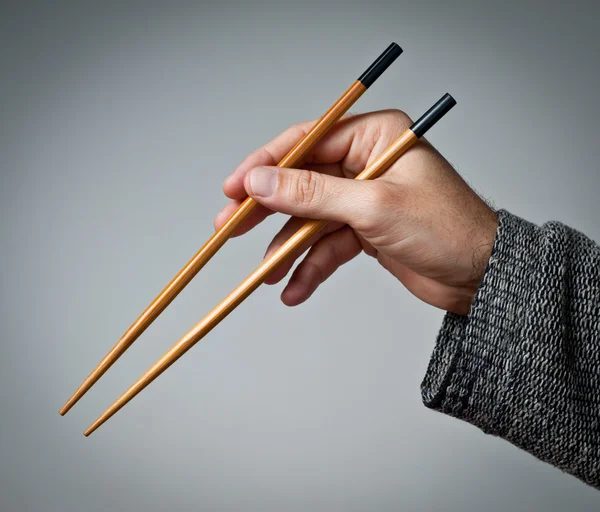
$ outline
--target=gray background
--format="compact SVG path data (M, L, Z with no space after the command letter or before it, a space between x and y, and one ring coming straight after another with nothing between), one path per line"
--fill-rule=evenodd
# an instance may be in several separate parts
M277 216L246 237L230 242L140 340L64 419L57 409L154 296L211 234L213 217L225 203L220 183L247 154L296 121L318 117L391 41L397 41L406 52L355 107L354 112L399 107L415 118L448 90L459 105L428 137L485 198L537 223L556 218L600 240L598 107L600 39L595 2L368 2L125 3L59 4L3 3L0 15L0 232L1 238L0 511L210 510L470 510L591 511L600 507L600 493L506 443L422 406L419 388L443 313L417 301L373 261L363 256L343 268L306 304L289 310L279 302L280 285L262 288L172 368L89 439L81 431L173 343L256 266L270 237L285 220Z

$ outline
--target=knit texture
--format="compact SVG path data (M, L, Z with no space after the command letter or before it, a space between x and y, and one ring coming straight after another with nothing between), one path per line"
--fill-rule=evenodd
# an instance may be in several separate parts
M471 423L488 434L500 437L593 486L600 489L600 247L582 234L558 222L549 222L540 227L500 209L499 225L493 250L481 283L468 316L446 313L421 389L423 402L428 407Z

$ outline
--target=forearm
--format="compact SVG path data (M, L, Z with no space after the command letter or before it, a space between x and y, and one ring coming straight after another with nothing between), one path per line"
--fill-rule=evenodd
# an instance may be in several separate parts
M538 227L504 211L500 211L500 221L493 251L468 317L447 313L437 340L430 364L422 384L423 402L429 407L472 423L487 433L502 437L521 448L600 489L600 248L580 233L556 222Z

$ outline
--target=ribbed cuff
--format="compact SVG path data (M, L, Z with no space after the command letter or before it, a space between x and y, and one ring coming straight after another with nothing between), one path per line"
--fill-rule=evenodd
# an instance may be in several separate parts
M543 244L542 228L500 209L498 229L492 252L481 283L468 316L462 316L451 313L446 314L425 376L421 385L423 403L428 407L464 420L477 426L485 432L493 435L504 436L511 425L510 413L507 409L507 404L515 405L513 398L507 395L513 388L523 367L522 360L527 354L524 346L527 342L518 335L530 304L531 290L535 288L536 255Z

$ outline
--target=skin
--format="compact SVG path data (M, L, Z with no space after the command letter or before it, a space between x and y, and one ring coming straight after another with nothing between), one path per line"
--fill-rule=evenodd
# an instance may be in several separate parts
M243 235L275 211L292 216L269 245L265 258L273 252L303 224L303 218L330 220L329 225L268 279L267 284L278 283L288 274L295 260L309 249L303 260L296 268L280 296L285 305L292 306L302 303L338 268L363 252L374 258L418 298L436 307L462 315L468 314L492 250L497 228L497 215L467 184L451 166L427 141L421 140L375 181L358 181L351 180L380 154L413 123L402 111L388 110L344 117L307 155L301 169L285 169L274 167L313 125L315 121L304 122L293 126L246 158L224 183L223 192L232 200L217 216L214 223L217 230L248 195L260 203L256 211L233 236Z

